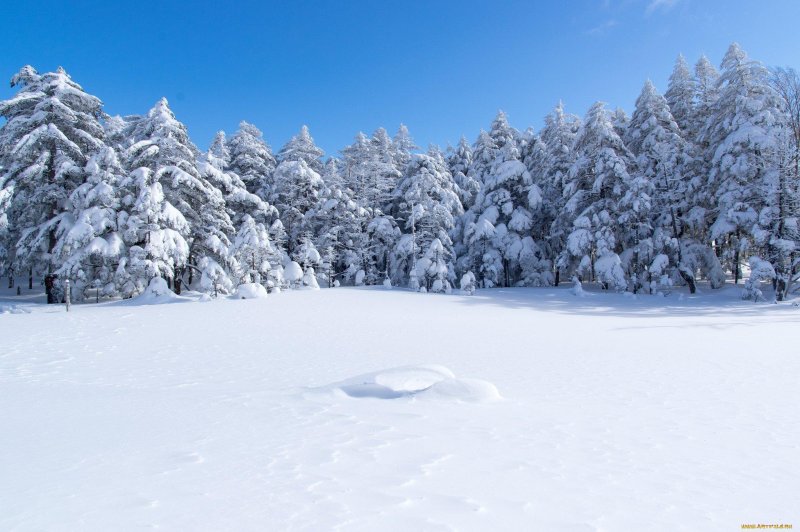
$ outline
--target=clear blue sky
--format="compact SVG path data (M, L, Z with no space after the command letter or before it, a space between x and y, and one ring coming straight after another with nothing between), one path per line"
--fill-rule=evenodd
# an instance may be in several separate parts
M717 66L729 43L735 40L753 57L769 65L798 66L800 0L579 0L542 2L526 1L341 1L219 2L80 2L31 0L4 3L0 39L0 76L8 79L25 63L45 72L62 65L85 89L103 99L108 114L145 113L162 95L168 98L178 118L187 124L193 140L204 150L218 129L232 133L242 118L256 124L276 151L305 122L319 145L331 155L347 144L360 129L368 133L383 125L392 135L401 121L407 124L419 145L455 143L462 134L474 141L481 127L487 128L498 109L506 110L513 126L541 128L543 116L562 98L569 111L582 115L595 99L630 110L645 79L650 78L663 93L677 53L682 52L692 64L704 52ZM0 99L14 92L3 82Z

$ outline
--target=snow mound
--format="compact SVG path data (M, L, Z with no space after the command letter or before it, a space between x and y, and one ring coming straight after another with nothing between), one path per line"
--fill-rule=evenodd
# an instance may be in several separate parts
M243 283L237 288L235 297L238 299L253 299L266 298L268 295L264 286L259 283Z
M154 277L149 283L147 288L138 296L133 300L136 302L142 304L156 304L173 302L180 298L168 287L166 280L160 277Z
M20 308L15 305L0 305L0 314L27 314L31 312L26 309Z
M497 400L501 397L496 387L489 382L477 379L458 378L446 367L435 365L424 365L393 368L361 375L330 385L327 389L344 394L352 398L395 399L406 397L426 399L438 399L475 402L484 402Z

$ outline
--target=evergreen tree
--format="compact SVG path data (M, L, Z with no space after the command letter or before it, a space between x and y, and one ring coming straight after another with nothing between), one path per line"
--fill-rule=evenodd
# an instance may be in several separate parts
M206 160L216 168L220 170L225 170L230 167L231 159L231 153L227 143L226 136L224 131L219 131L216 134L206 154Z
M39 273L54 273L60 266L54 254L58 224L66 212L68 199L72 193L85 179L85 166L90 155L104 148L105 133L99 121L104 117L101 100L87 93L60 68L55 72L40 74L30 66L24 66L11 80L12 87L20 87L19 92L10 99L0 103L0 115L7 121L0 130L0 151L4 176L2 180L3 194L7 203L5 214L8 220L6 241L15 249L5 251L13 255L17 270L30 269Z
M174 279L176 292L180 293L182 274L189 264L188 281L190 285L199 260L204 257L211 257L219 264L225 264L233 226L226 210L223 194L202 176L197 166L198 150L190 140L185 126L175 118L166 99L162 98L144 119L137 122L130 133L135 143L127 151L128 167L137 175L129 182L135 186L134 198L157 182L166 202L177 210L186 222L185 226L170 227L179 232L190 249L186 261L174 263L171 268L158 268L159 274L166 274L168 281ZM160 195L153 192L151 197L156 198Z
M288 236L287 244L290 255L306 233L313 232L314 223L312 210L316 208L320 197L320 192L324 184L319 174L307 165L305 159L295 160L284 159L275 170L274 177L273 203L278 210Z
M324 155L323 150L316 146L307 126L303 125L299 133L290 139L283 147L278 154L277 159L278 164L285 162L292 162L303 161L305 165L319 175L323 170L323 164L321 159Z
M669 80L668 88L664 95L670 111L682 134L692 134L694 129L693 124L695 117L695 96L697 92L696 83L690 71L687 63L683 55L679 55Z
M228 141L227 148L230 155L230 163L223 168L233 172L243 181L248 192L256 194L262 199L268 199L272 193L272 177L277 164L270 147L263 139L262 132L256 127L248 122L242 121L236 134Z
M737 283L740 277L740 264L750 251L754 234L757 230L758 214L764 206L764 190L769 187L767 181L774 180L774 164L771 160L777 148L777 133L782 121L781 102L769 82L769 73L760 63L750 60L735 42L730 47L722 62L722 74L717 83L718 98L713 107L702 138L708 148L707 158L712 163L709 178L711 194L717 201L710 237L715 241L721 256L728 263Z
M420 252L428 250L433 239L440 239L449 269L449 280L454 276L453 262L454 258L453 247L450 233L455 226L455 220L463 211L450 173L443 156L438 148L432 147L427 154L414 155L395 192L395 200L393 212L395 218L404 221L404 228L412 234L407 238L399 240L395 253L395 260L401 270L410 276L416 264Z
M392 143L392 153L396 168L403 175L406 171L406 166L410 163L413 153L420 148L415 143L409 132L408 127L401 123Z
M57 240L54 250L56 262L61 265L57 273L73 281L73 295L77 301L83 299L86 289L93 288L107 297L116 295L116 287L114 283L115 267L126 252L122 237L119 232L119 181L125 174L114 150L107 146L90 158L86 166L86 181L74 190L67 201L67 211L60 219L57 230Z
M567 244L559 259L560 265L570 276L574 270L581 275L590 274L592 279L597 279L605 286L612 286L619 290L627 288L627 282L618 253L621 248L619 220L620 202L626 192L626 184L631 180L629 171L633 166L633 157L617 133L612 118L606 110L603 103L598 102L591 107L577 135L575 144L576 158L564 188L566 200L565 210L572 218L572 230L567 240Z
M575 161L574 142L581 123L577 116L565 113L563 105L560 101L553 111L545 119L545 126L539 134L546 150L546 158L543 164L542 172L544 177L542 189L543 196L542 207L545 218L550 220L550 225L546 228L547 234L545 245L545 255L553 262L562 254L571 223L571 215L565 209L566 201L564 190L565 181L569 178L569 171ZM560 278L560 268L555 267L554 283L558 285Z
M800 77L794 69L779 68L774 70L771 80L773 88L780 97L784 117L783 126L777 136L777 146L776 155L777 175L767 192L767 208L762 225L768 228L767 256L776 273L775 280L776 299L780 301L785 299L796 290L800 279Z

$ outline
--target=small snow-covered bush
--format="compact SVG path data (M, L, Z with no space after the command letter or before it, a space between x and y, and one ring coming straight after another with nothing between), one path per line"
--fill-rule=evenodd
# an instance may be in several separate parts
M315 290L319 290L320 288L316 278L316 274L313 267L308 267L303 277L303 287L307 289Z
M364 285L365 275L366 277L366 272L362 269L356 273L355 277L355 281L354 281L356 286L360 286Z
M473 295L475 291L476 287L476 279L474 274L470 271L467 271L462 277L460 281L460 288L462 292L466 295Z
M754 256L749 259L749 263L751 271L750 275L744 286L741 298L756 301L763 299L763 294L759 287L763 281L772 281L776 276L773 266L768 262L758 257Z
M571 291L573 295L581 297L585 295L581 282L577 276L573 276L572 280L573 284Z
M292 288L298 288L301 286L304 275L302 268L296 261L290 261L286 266L283 273L283 276L287 284Z

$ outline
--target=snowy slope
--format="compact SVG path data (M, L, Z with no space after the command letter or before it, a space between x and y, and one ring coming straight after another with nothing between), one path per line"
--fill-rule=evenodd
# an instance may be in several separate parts
M132 302L74 306L72 312L5 297L0 304L21 312L0 314L0 530L362 530L733 530L748 522L799 523L800 441L797 336L800 308L738 301L738 289L678 299L590 293L578 298L565 289L483 290L472 297L416 294L401 290L345 289L288 292L263 299L197 302L185 297L165 306Z

